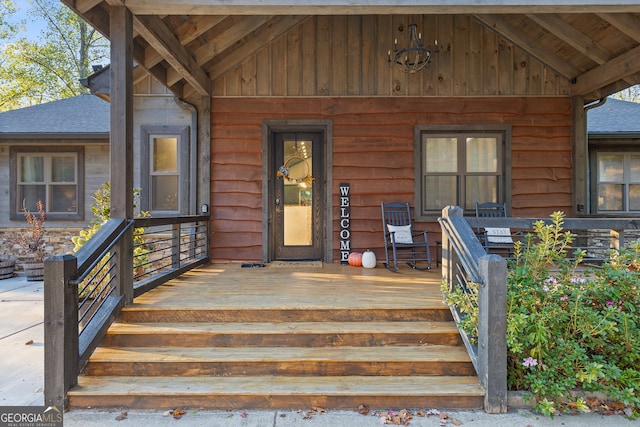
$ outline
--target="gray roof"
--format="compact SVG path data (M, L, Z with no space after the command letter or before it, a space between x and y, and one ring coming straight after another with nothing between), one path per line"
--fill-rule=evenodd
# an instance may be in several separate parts
M589 134L594 134L625 135L637 134L640 138L640 103L630 102L612 98L607 98L606 102L601 106L590 109L587 113L587 128Z
M110 130L110 110L109 103L93 95L86 94L74 97L0 113L0 138L12 137L65 137L69 138L78 137L104 137L108 135Z

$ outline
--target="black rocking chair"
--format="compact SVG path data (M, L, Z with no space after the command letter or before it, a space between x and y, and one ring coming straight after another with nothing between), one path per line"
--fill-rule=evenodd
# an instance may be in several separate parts
M399 270L398 262L402 262L407 263L412 268L424 271L431 269L431 262L429 244L427 231L418 232L412 229L410 209L409 203L394 202L388 203L381 203L386 260L385 267L390 270L395 271Z
M513 235L510 228L487 228L478 229L478 237L488 253L496 253L507 257L508 258L512 257L514 244ZM486 202L488 203L476 203L476 217L491 218L502 218L506 217L506 203Z

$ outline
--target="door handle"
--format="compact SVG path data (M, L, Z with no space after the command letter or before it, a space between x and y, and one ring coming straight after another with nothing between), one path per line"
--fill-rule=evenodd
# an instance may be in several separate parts
M278 206L280 205L280 198L276 198L275 201L275 205Z

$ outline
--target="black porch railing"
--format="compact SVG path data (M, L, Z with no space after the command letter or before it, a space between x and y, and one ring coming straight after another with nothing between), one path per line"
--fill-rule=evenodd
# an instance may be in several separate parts
M143 293L185 272L208 262L208 216L182 216L168 218L110 219L98 231L76 254L51 257L45 261L45 405L60 406L66 405L66 392L77 383L77 376L122 308Z
M534 224L540 221L551 223L551 218L486 218L464 217L460 207L446 207L439 221L442 231L442 270L443 286L447 294L456 294L459 305L449 305L456 323L471 322L475 335L469 336L464 329L459 328L480 380L486 391L485 408L488 412L502 412L506 410L506 312L507 272L505 256L511 252L499 247L501 255L487 254L487 250L495 249L480 242L477 236L486 237L480 230L487 227L510 228L513 240L520 239L527 233L533 232ZM570 258L579 249L584 255L581 262L593 265L601 264L609 255L611 250L619 250L640 237L640 220L631 218L564 218L563 228L575 236L567 253ZM477 313L477 318L471 318L469 312Z

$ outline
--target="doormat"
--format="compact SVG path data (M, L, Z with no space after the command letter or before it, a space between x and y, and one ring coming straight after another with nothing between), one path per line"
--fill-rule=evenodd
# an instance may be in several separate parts
M308 268L321 268L323 265L322 261L274 261L268 264L270 267L279 268L297 268L301 269Z

